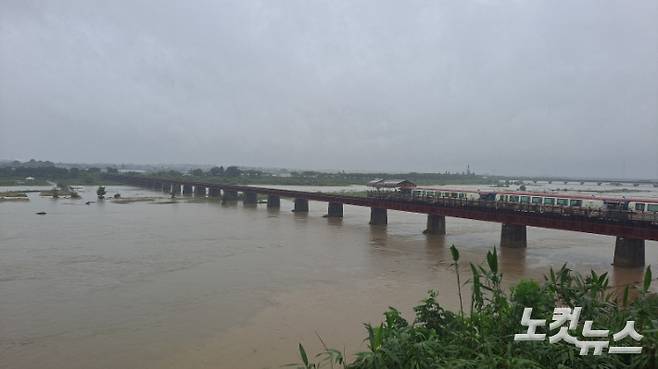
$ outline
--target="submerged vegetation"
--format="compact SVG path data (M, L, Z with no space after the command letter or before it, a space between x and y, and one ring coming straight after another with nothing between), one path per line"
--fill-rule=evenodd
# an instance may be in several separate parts
M619 368L656 369L658 361L658 295L650 291L651 269L647 267L641 286L626 287L620 296L611 291L607 274L600 275L594 272L584 276L571 270L565 265L558 270L551 269L542 284L532 280L521 280L506 293L501 285L502 275L499 271L496 249L488 253L484 266L470 264L470 278L466 283L471 287L471 300L469 312L464 311L460 285L459 294L461 310L456 313L444 309L437 300L437 292L433 291L414 309L415 317L413 321L405 320L397 309L391 308L384 313L385 321L377 326L366 324L368 351L356 353L354 361L347 362L345 354L327 347L312 360L300 343L299 350L301 363L289 366L300 368L334 368L339 367L356 369L429 368L487 368L552 369ZM593 320L594 329L610 329L610 346L642 346L642 354L609 354L605 349L602 355L579 355L579 349L563 341L551 345L547 338L558 331L546 331L539 327L536 333L547 333L545 341L514 341L514 334L527 332L527 327L520 324L524 308L533 307L532 319L547 319L550 324L554 307L582 307L577 329L569 332L580 340L605 340L605 338L583 338L580 334L585 320ZM625 326L626 321L635 321L635 330L644 336L640 342L627 338L614 343L611 336ZM453 245L451 249L458 282L462 271L458 269L459 253Z
M1 192L0 190L0 201L18 201L25 200L25 201L29 200L29 199L26 193L22 191L9 191Z
M68 185L59 185L50 190L40 191L39 195L43 197L52 197L53 199L62 198L81 199L80 195Z

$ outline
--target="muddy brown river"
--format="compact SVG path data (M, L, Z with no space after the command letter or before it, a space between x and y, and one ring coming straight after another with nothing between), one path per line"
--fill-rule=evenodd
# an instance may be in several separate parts
M363 322L379 322L388 305L397 307L409 318L413 307L430 288L439 290L439 301L449 308L458 308L456 279L450 267L449 245L455 244L461 251L464 264L483 261L486 252L498 243L500 224L448 218L446 237L424 236L425 215L389 211L388 227L369 227L369 209L346 206L343 220L322 218L326 211L325 203L311 202L309 214L292 214L292 202L283 199L279 210L267 210L263 204L246 208L240 203L226 207L215 200L168 203L146 202L118 203L108 201L84 204L95 199L95 187L87 186L80 200L39 198L38 193L30 193L30 201L0 202L0 368L78 369L115 368L276 368L296 360L297 344L302 341L309 351L316 352L320 346L318 335L331 347L350 352L365 348ZM539 278L552 266L557 267L566 262L579 271L610 271L614 285L640 280L642 270L611 267L615 238L581 233L529 228L527 250L499 250L502 271L508 284L521 278ZM164 196L160 193L125 186L109 186L108 194L119 192L124 197ZM658 259L658 243L646 242L646 261L654 265ZM655 188L640 186L641 193L625 194L644 197L658 196ZM312 191L340 190L345 188L300 187Z

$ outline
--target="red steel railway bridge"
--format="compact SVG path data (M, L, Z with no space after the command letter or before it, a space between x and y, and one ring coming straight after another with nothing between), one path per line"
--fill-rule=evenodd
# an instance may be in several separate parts
M582 232L616 237L613 265L625 267L638 267L645 264L645 240L658 241L658 219L633 219L627 212L621 211L592 212L582 209L562 209L551 211L530 205L524 206L506 206L495 201L452 199L436 199L430 202L420 198L413 198L384 194L365 197L240 185L231 185L176 179L129 175L109 175L105 177L119 182L168 193L217 198L224 202L238 201L240 197L245 204L258 204L258 195L267 195L267 208L279 208L281 197L294 199L294 212L308 212L309 201L328 202L328 217L343 217L343 205L363 206L371 208L370 225L387 225L387 210L393 210L427 214L427 227L424 233L445 235L445 216L483 221L502 223L500 247L521 248L527 247L526 226Z

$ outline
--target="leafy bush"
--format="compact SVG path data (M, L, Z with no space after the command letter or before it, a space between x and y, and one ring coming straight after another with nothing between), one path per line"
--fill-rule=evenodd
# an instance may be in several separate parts
M627 287L620 298L610 291L609 280L606 273L599 275L593 271L585 277L563 265L558 271L551 269L542 284L531 280L522 280L512 287L509 294L502 290L496 250L488 252L485 266L471 264L471 278L468 282L471 287L472 299L470 314L453 313L441 307L435 291L430 291L426 299L414 308L415 318L410 324L392 307L384 315L386 320L376 327L366 323L368 351L357 353L353 362L347 363L340 352L327 348L316 356L318 363L310 362L302 345L299 346L302 363L290 365L299 368L341 367L353 369L396 368L404 369L441 368L451 369L508 368L574 369L599 368L655 369L658 361L656 348L658 343L658 295L650 292L651 270L648 266L641 286ZM635 320L635 329L645 337L639 343L627 338L614 345L636 346L642 344L642 354L609 354L580 356L576 346L562 342L550 344L546 341L513 341L514 334L526 332L527 328L519 324L524 307L533 307L533 317L550 319L555 306L582 307L578 329L572 332L581 332L584 320L593 320L596 327L609 329L611 334L620 331L628 320ZM457 276L459 254L453 246L451 250ZM555 332L540 331L549 335Z

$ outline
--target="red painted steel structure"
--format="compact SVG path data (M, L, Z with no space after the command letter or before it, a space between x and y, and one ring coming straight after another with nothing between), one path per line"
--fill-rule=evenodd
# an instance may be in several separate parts
M406 200L351 196L330 194L239 185L227 185L207 182L189 181L150 177L113 175L107 177L133 185L159 188L163 184L174 184L197 185L227 191L252 192L263 194L325 202L341 203L351 205L395 210L408 212L439 215L484 221L590 233L628 238L658 241L658 225L647 222L611 220L572 214L568 215L525 211L518 211L497 208L487 201L450 201L440 204L433 204Z

